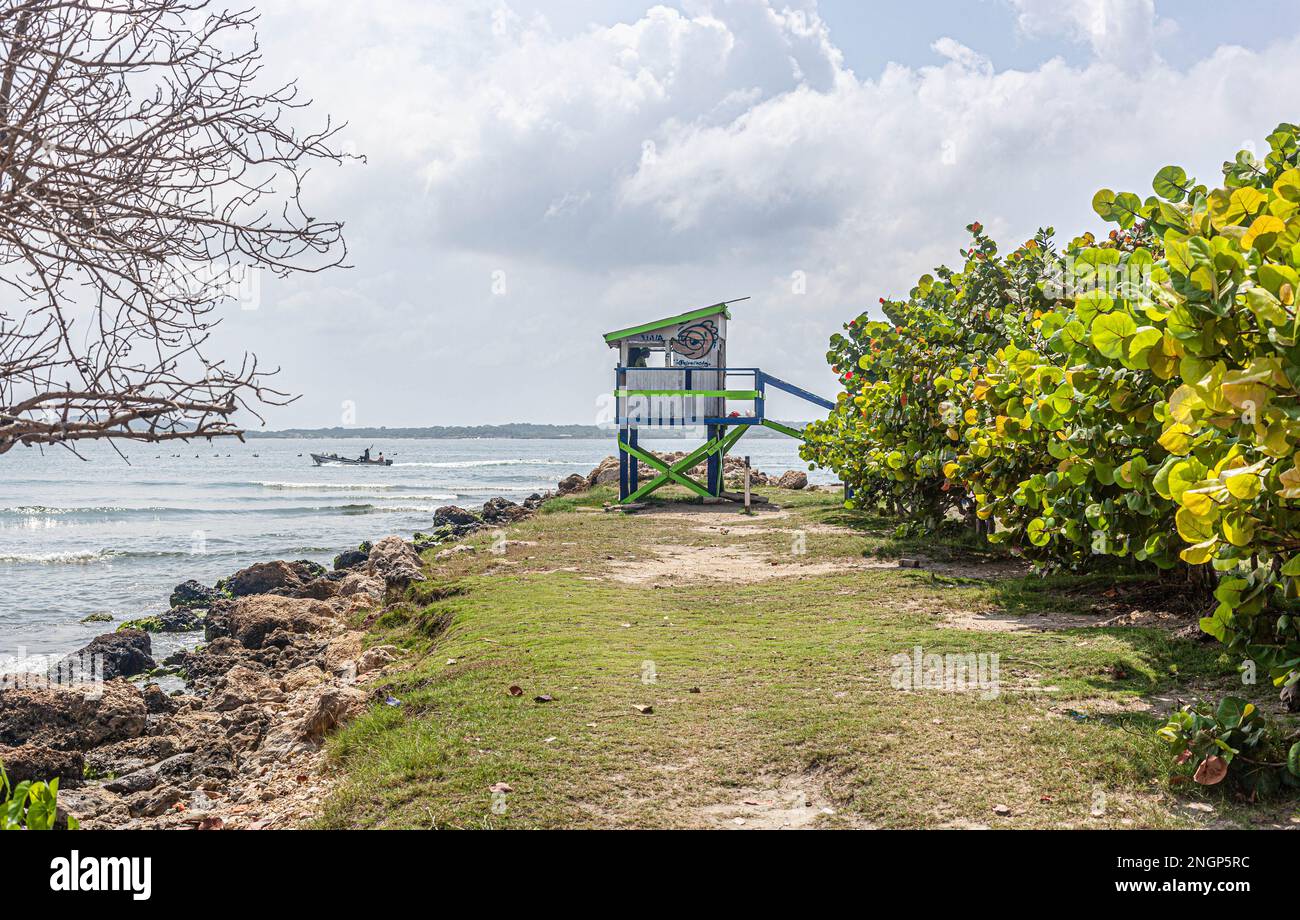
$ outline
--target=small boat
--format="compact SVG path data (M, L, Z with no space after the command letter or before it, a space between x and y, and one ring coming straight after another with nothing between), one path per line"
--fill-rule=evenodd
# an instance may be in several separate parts
M311 454L314 464L318 466L329 463L335 463L345 465L360 465L391 466L394 461L390 458L370 458L368 449L361 457L355 458L342 457L336 454Z

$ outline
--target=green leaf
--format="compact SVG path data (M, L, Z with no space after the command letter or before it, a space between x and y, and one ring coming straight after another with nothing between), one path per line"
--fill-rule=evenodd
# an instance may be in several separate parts
M1137 332L1136 322L1125 312L1118 311L1099 315L1093 321L1091 327L1092 344L1107 358L1118 359L1124 354L1126 340Z
M1163 332L1152 326L1144 326L1137 329L1134 335L1128 340L1127 349L1127 357L1134 367L1146 367L1146 358L1148 353L1159 343L1163 341Z
M1175 202L1182 202L1187 194L1186 189L1188 184L1186 172L1180 167L1171 165L1163 168L1158 172L1153 182L1153 187L1156 194L1165 199Z
M1115 218L1115 204L1116 196L1114 192L1108 189L1102 189L1095 194L1092 201L1092 206L1095 212L1105 220L1110 221Z

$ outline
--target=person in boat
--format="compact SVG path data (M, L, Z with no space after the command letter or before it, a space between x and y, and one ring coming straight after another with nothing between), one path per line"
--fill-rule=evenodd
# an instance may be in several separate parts
M384 461L384 455L382 451L378 454L378 458L377 458L379 463L383 463Z
M364 450L362 457L360 459L365 462L370 462L370 449L369 447Z

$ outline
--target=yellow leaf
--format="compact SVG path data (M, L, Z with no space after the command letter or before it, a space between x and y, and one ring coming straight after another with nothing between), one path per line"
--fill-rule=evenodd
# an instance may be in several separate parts
M1279 218L1269 215L1262 215L1253 222L1241 241L1243 248L1255 248L1262 252L1266 251L1271 248L1276 241L1277 237L1286 232L1286 225Z
M1206 489L1201 488L1187 490L1183 493L1180 500L1183 507L1197 517L1204 519L1213 517L1217 510L1217 506Z
M1239 512L1235 512L1226 516L1222 522L1222 528L1224 536L1232 545L1240 547L1249 545L1254 535L1255 527L1255 521L1246 514Z
M1181 551L1180 558L1187 563L1195 565L1204 564L1211 560L1217 540L1211 539L1190 546Z
M1225 381L1221 388L1224 398L1234 407L1244 410L1248 409L1256 413L1263 409L1273 394L1269 388L1257 383L1230 383Z
M1190 434L1191 430L1187 425L1180 423L1175 423L1164 432L1159 439L1159 443L1172 454L1181 456L1187 454L1190 449L1192 441Z
M1191 421L1193 412L1197 409L1204 407L1204 402L1191 386L1182 383L1170 396L1168 402L1171 416L1179 423L1185 424Z
M1262 481L1258 472L1265 462L1261 461L1251 466L1226 470L1220 475L1220 479L1233 497L1245 500L1253 499L1259 494L1262 488Z
M1194 514L1184 506L1176 512L1175 521L1179 535L1188 543L1198 543L1215 537L1212 523Z

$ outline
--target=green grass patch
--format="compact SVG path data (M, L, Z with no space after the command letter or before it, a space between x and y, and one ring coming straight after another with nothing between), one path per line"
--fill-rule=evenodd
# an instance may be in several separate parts
M606 492L550 501L544 513L509 529L506 553L479 550L429 565L431 578L376 620L372 639L413 648L415 664L391 677L387 689L402 705L375 707L331 739L329 753L341 779L317 822L325 827L716 827L784 797L806 797L813 826L1179 827L1195 823L1184 791L1168 787L1168 754L1152 735L1161 718L1153 696L1231 679L1232 668L1219 649L1148 627L957 628L953 619L978 613L1029 624L1041 613L1093 616L1096 596L1114 587L1087 579L981 578L863 565L865 552L890 543L888 523L846 513L836 495L761 490L785 507L748 517L667 493L662 504L636 515L583 511L610 500ZM808 572L739 583L698 571L695 581L629 584L613 577L666 549L722 547L807 567ZM925 655L998 656L998 693L896 688L900 663L919 646ZM1208 792L1222 820L1235 819L1241 806ZM806 553L791 557L791 533L805 533ZM984 555L953 555L977 567ZM1010 807L1010 817L994 815L994 804Z

